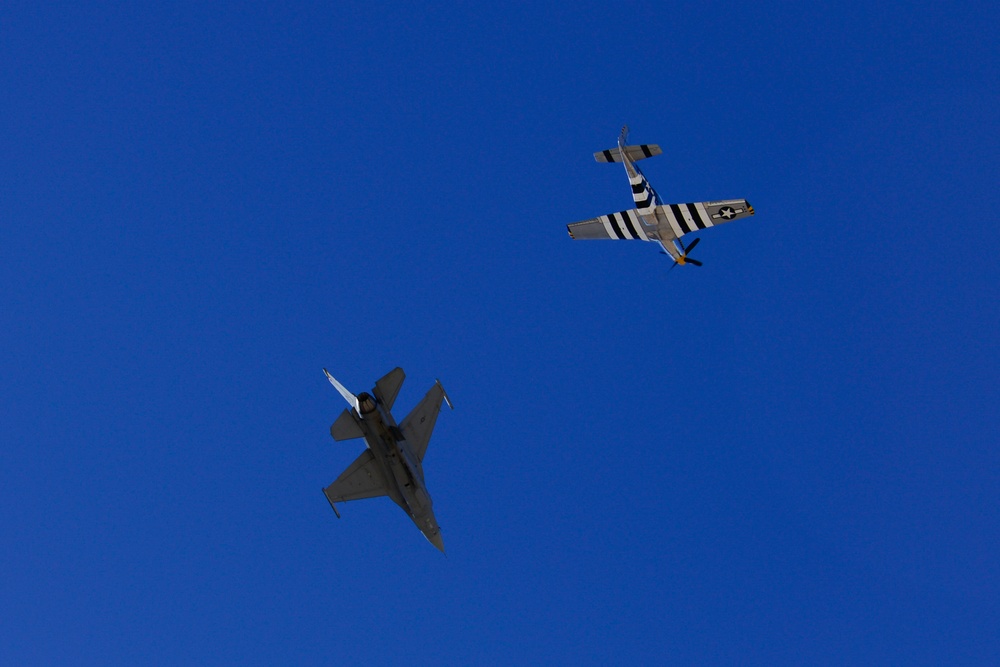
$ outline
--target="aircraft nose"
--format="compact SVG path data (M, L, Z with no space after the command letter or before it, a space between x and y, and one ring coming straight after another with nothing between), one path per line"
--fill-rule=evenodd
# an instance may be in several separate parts
M440 531L431 537L428 537L428 540L438 549L443 553L445 553L443 542L443 540Z

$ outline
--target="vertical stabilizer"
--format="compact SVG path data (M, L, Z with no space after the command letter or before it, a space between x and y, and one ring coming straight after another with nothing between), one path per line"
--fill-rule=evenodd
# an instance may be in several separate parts
M650 216L655 214L655 208L659 204L657 195L637 166L633 164L633 160L629 154L629 149L634 148L626 146L625 142L628 135L628 128L626 124L622 129L619 139L619 154L624 165L630 182L634 201L637 211L642 216Z

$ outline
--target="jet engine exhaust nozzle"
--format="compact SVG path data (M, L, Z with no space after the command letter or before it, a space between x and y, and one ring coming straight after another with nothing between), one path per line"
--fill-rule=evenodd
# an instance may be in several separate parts
M363 392L357 396L358 401L359 411L362 414L367 414L376 410L376 401L371 395L366 392Z

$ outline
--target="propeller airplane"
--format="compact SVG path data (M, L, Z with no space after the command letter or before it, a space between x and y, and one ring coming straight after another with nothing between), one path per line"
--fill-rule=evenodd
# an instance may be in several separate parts
M634 162L663 153L661 148L654 144L627 145L628 126L622 128L617 147L594 153L595 161L602 163L620 162L624 164L631 186L635 208L567 225L570 238L584 240L599 239L656 241L661 245L663 254L671 255L675 266L689 264L700 267L702 263L688 255L701 239L696 237L686 248L681 240L682 236L730 221L754 215L754 208L744 199L738 199L664 205Z

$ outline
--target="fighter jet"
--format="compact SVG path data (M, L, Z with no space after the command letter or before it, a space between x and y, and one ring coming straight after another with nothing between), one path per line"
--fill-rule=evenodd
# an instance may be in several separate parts
M422 463L443 399L452 408L450 400L438 380L416 406L398 426L390 411L405 377L404 371L397 367L379 380L370 394L366 392L355 396L323 368L327 378L350 405L331 426L331 436L337 441L364 438L368 448L323 492L338 518L341 517L334 503L387 495L402 508L432 544L444 553L443 539L432 509L432 500L425 487Z
M700 267L703 263L687 256L701 239L697 238L685 248L681 239L682 235L755 214L752 206L744 199L738 199L664 205L634 162L663 153L656 144L626 145L628 130L626 125L622 130L617 147L594 153L596 161L602 163L620 162L624 164L632 190L635 208L567 225L571 239L636 239L659 242L665 254L669 254L677 265L689 264Z

